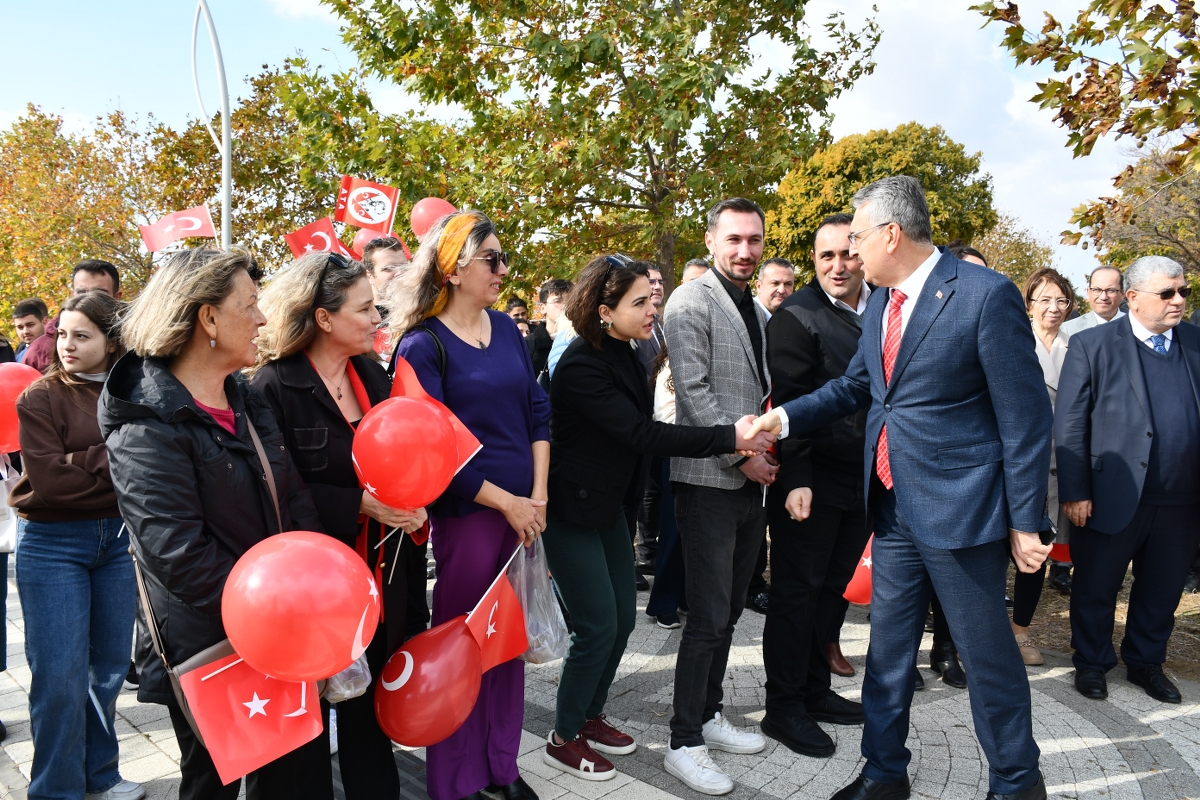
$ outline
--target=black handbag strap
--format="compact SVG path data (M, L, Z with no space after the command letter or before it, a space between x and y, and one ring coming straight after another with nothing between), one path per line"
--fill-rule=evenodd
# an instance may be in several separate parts
M260 439L252 422L247 413L246 418L247 427L258 455L272 499L278 525L278 532L282 533L284 529L282 523L278 493L272 469Z
M172 669L167 658L155 614L149 598L149 593L146 587L143 572L138 561L131 548L129 552L134 564L136 582L138 591L144 610L150 635L155 650L169 673Z
M406 336L413 331L418 330L424 331L432 338L438 356L439 368L439 377L443 379L445 378L448 360L447 352L440 338L432 329L422 323L414 326L404 335ZM394 348L387 371L388 377L393 379L395 373L398 355L398 348Z

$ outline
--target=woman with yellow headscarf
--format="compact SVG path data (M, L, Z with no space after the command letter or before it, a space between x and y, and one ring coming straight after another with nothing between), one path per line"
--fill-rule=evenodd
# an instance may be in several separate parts
M432 546L437 567L431 622L436 625L473 610L519 543L530 544L544 531L549 457L549 400L537 383L525 343L512 318L489 308L496 303L509 264L490 220L480 212L464 211L440 219L426 234L409 270L389 285L389 319L397 352L412 366L426 391L447 406L483 444L479 453L458 472L444 495L429 508ZM536 794L520 777L516 766L524 712L523 661L516 659L486 671L474 710L458 732L427 750L427 790L432 800L482 800L481 790L501 791L507 800L536 800Z

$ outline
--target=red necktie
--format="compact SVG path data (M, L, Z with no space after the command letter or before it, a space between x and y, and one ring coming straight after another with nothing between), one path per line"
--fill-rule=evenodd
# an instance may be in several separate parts
M902 337L902 321L901 306L907 298L902 292L892 289L890 297L887 326L883 350L883 363L885 384L889 386ZM893 488L893 480L890 467L886 423L881 430L876 450L876 471L883 485L889 490Z

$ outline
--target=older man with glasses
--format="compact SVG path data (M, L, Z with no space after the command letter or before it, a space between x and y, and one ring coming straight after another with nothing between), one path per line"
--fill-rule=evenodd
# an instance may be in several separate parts
M1122 298L1122 272L1115 267L1100 266L1091 273L1087 290L1087 299L1091 309L1088 313L1062 323L1060 330L1068 340L1077 333L1120 318L1126 315L1120 309Z
M1078 334L1072 339L1060 379L1054 431L1061 503L1074 526L1071 542L1075 571L1070 613L1076 689L1086 697L1099 700L1108 697L1105 673L1118 663L1112 643L1117 596L1131 562L1134 576L1121 652L1128 679L1160 702L1179 704L1182 696L1161 670L1180 595L1200 542L1200 464L1194 455L1200 442L1200 329L1181 323L1189 291L1181 264L1159 255L1140 258L1123 275L1129 312L1125 319Z

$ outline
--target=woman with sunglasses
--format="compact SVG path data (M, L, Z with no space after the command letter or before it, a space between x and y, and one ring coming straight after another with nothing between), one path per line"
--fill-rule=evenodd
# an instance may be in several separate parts
M775 438L769 435L748 443L742 438L753 417L708 429L653 421L653 398L646 371L631 343L651 337L656 310L650 301L649 264L617 255L594 258L583 270L564 310L579 336L564 353L551 386L551 465L546 547L551 569L573 623L573 636L559 682L555 728L549 735L542 759L547 765L585 780L607 780L616 776L614 765L601 754L629 754L637 748L633 738L607 723L603 711L611 684L636 620L633 554L623 504L631 487L644 485L645 455L701 458L740 451L765 453Z
M402 534L385 538L386 531L398 526L403 533L418 529L425 521L425 510L399 510L380 503L361 487L352 463L353 431L369 408L389 398L391 381L377 359L367 354L380 321L365 267L334 254L315 253L299 258L276 276L266 288L259 303L268 321L259 333L256 369L251 383L267 399L283 432L285 443L312 495L325 532L355 549L374 574L383 597L383 615L365 654L373 680L365 694L338 704L336 733L343 787L348 800L398 799L401 788L389 738L378 726L374 711L374 689L388 657L404 643L407 575L403 562Z
M509 560L518 544L530 545L544 529L549 453L549 400L537 383L526 346L511 317L489 308L497 302L509 263L490 220L481 213L468 210L443 217L426 234L411 266L392 286L389 321L399 354L412 366L426 391L449 407L480 441L483 448L457 473L446 492L430 509L431 541L437 568L432 614L434 626L471 611ZM427 790L432 800L481 799L480 790L501 791L507 800L537 800L534 792L521 778L516 767L524 711L524 662L515 659L486 671L474 709L459 731L427 750Z

